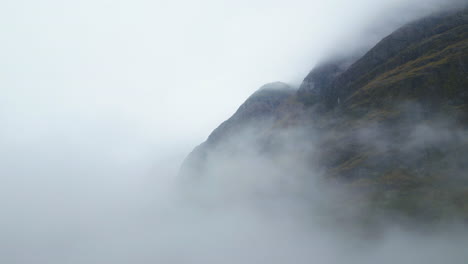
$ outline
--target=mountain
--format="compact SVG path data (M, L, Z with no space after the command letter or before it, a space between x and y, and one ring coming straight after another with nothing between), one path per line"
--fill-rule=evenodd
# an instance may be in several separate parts
M280 152L294 158L295 165L318 172L327 181L338 182L364 195L356 200L365 204L374 212L396 212L407 218L434 221L449 217L460 217L468 222L468 119L468 8L430 16L403 26L383 39L359 59L351 58L334 59L321 63L307 75L297 91L282 83L267 84L246 100L232 117L215 129L205 142L196 148L185 160L181 172L184 178L201 178L213 163L211 158L227 151L241 156L246 149L238 146L253 145L259 150L256 155L271 156ZM235 165L236 158L229 161Z

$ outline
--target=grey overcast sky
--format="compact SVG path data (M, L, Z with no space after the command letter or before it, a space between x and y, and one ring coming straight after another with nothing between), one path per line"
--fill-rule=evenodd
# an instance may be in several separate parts
M61 130L69 122L75 124L80 121L82 126L71 129L78 134L80 128L113 121L124 127L130 127L159 146L185 145L187 150L204 140L211 130L235 111L239 104L262 84L278 80L297 85L326 50L343 51L374 42L398 25L455 1L429 0L420 1L396 0L314 1L294 0L286 1L248 0L229 1L209 0L190 1L186 0L122 0L118 1L102 0L58 1L7 0L2 2L0 10L0 56L2 61L0 71L0 117L7 129L3 134L21 141L21 136L36 137L41 133L68 134Z

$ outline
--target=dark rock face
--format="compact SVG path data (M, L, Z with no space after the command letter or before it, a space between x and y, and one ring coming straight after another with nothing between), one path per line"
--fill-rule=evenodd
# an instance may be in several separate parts
M308 104L312 104L328 96L328 91L327 91L332 84L350 65L352 60L350 59L342 59L328 62L320 64L312 71L308 74L299 88L298 92L298 96L304 103Z
M232 117L215 129L206 142L195 149L184 163L184 168L196 168L197 173L203 172L207 155L244 129L254 127L255 140L266 148L277 140L273 133L293 127L305 132L306 137L286 141L301 147L296 150L305 161L306 165L322 171L326 178L345 182L350 186L371 193L372 201L380 208L401 211L412 217L423 215L429 219L436 219L455 211L468 220L468 142L468 8L454 12L436 15L406 25L382 40L358 60L349 58L322 63L309 73L297 92L280 83L267 85L252 95Z

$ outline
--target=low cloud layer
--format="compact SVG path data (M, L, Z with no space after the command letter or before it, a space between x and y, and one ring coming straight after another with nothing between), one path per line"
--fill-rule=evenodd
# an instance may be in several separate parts
M11 148L2 170L2 211L0 248L2 261L6 263L196 263L308 263L312 262L329 263L421 263L461 263L468 257L466 233L461 226L452 225L425 233L403 229L398 226L387 225L377 234L366 235L329 221L329 216L335 214L335 207L341 210L347 206L333 204L338 191L311 180L305 186L302 175L313 176L314 171L302 171L297 162L296 157L287 152L273 158L262 158L252 149L244 149L243 155L226 156L218 155L213 160L209 178L202 180L202 184L187 186L182 189L170 179L176 176L167 168L180 161L173 158L160 163L151 159L129 159L126 147L120 152L114 149L121 146L117 141L105 146L106 137L99 137L100 148L93 148L94 152L89 152L89 148L70 147L62 148L55 144L64 141L48 140L34 147L35 153L13 153ZM159 168L150 168L156 163Z
M0 55L5 60L0 69L0 121L3 125L0 135L0 263L87 263L390 263L462 263L468 257L466 231L457 224L431 233L409 232L397 226L386 226L381 237L368 240L329 224L323 213L323 204L310 204L311 200L324 200L335 197L336 189L326 189L314 180L303 186L302 176L317 173L297 166L297 158L286 153L274 159L260 158L256 149L247 149L228 174L224 173L233 163L219 156L210 181L194 190L177 182L177 173L184 156L221 121L231 114L243 99L263 83L278 79L298 83L322 55L341 48L330 43L362 34L364 40L349 44L359 49L377 40L400 24L449 5L448 1L390 1L326 2L294 1L287 4L268 1L225 3L214 1L193 2L185 1L119 1L81 1L71 4L51 1L11 1L0 11L3 30ZM430 139L441 139L432 127L421 126L413 133L424 133ZM369 21L375 21L389 9L381 28L369 26Z

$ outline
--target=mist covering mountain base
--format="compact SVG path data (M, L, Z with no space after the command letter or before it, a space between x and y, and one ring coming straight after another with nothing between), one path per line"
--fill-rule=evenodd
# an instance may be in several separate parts
M340 223L339 227L360 226L367 231L388 222L414 226L423 223L433 226L449 222L465 225L468 221L468 44L468 9L431 16L404 26L385 38L360 58L349 57L333 58L318 65L304 80L298 91L282 83L267 84L247 99L233 116L222 124L186 158L181 170L180 181L189 200L214 204L218 200L235 202L249 197L249 202L272 205L292 201L290 206L297 208L305 215L320 215L324 226Z

